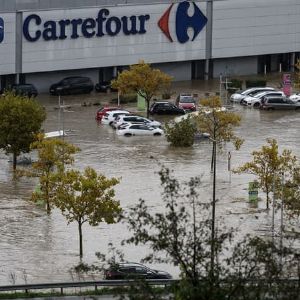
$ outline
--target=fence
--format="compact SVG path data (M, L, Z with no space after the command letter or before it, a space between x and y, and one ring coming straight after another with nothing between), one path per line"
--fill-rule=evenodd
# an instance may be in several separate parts
M133 283L137 281L133 280L101 280L99 281L73 282L53 283L32 284L14 285L0 286L0 292L19 291L25 291L26 294L31 290L48 290L59 289L61 294L63 294L64 289L71 288L77 288L75 287L84 288L89 288L93 287L96 292L98 287L128 287ZM177 282L177 280L169 279L150 279L146 281L149 285L156 286L166 286Z

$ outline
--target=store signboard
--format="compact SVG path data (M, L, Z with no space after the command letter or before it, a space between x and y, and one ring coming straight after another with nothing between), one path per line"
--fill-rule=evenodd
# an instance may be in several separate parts
M290 96L291 94L292 82L291 78L291 74L286 73L284 74L283 75L283 91L286 96Z

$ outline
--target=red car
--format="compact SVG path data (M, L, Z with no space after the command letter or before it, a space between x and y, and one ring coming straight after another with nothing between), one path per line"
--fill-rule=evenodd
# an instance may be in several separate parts
M102 118L108 111L118 110L121 108L117 107L110 107L106 106L108 107L102 107L98 110L96 114L95 119L100 122Z
M194 95L190 94L183 93L179 95L176 100L176 105L180 108L184 109L186 111L196 111L196 99L192 96Z

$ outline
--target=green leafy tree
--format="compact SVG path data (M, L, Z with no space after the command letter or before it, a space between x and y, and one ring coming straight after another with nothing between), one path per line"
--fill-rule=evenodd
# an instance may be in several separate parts
M37 141L36 141L31 144L31 150L37 150L38 155L38 159L32 165L32 170L26 172L31 176L39 177L39 191L33 192L32 197L32 201L37 201L41 199L46 202L47 213L50 213L53 202L52 204L53 199L54 179L57 178L56 172L63 172L65 165L69 165L73 163L74 159L73 155L79 151L79 148L61 139L44 139L44 135L40 134Z
M180 267L180 276L179 285L173 289L174 298L178 300L190 300L265 299L271 295L275 300L279 291L284 291L285 299L292 299L300 290L299 284L295 282L292 289L288 278L300 278L299 267L300 261L297 249L290 246L277 248L271 241L265 241L258 237L252 237L248 235L241 240L232 245L233 231L219 228L218 233L215 237L215 246L214 253L215 257L214 276L211 276L211 227L209 215L209 205L204 201L200 202L198 189L201 183L199 178L192 178L187 182L181 184L172 175L168 169L163 168L160 172L160 177L163 188L163 200L164 208L153 212L153 208L148 206L145 200L140 200L138 204L124 213L124 220L133 235L125 242L136 245L145 245L150 249L142 261L148 262L167 263ZM135 294L128 299L134 299Z
M300 213L300 167L298 159L290 170L290 172L281 174L281 180L278 187L277 192L278 197L281 201L280 203L276 202L277 208L282 205L286 213L290 216L288 218L299 217ZM278 181L280 180L279 177Z
M246 173L254 175L257 177L258 185L263 191L266 195L266 208L269 209L270 193L273 191L280 193L282 189L281 184L281 178L282 174L286 174L290 179L296 166L297 158L293 155L291 150L284 149L280 155L277 141L274 139L267 139L267 145L262 146L260 150L252 152L253 160L246 163L234 171L236 173Z
M79 253L81 258L83 256L82 233L82 227L84 223L88 223L92 226L97 226L99 223L104 222L111 224L116 222L121 210L119 202L114 199L115 193L113 186L119 183L119 180L115 178L108 179L104 175L98 174L93 168L87 167L82 174L81 172L74 170L69 170L58 175L58 178L54 181L56 185L54 199L54 203L62 212L62 213L67 219L68 223L77 222L79 235Z
M169 87L171 83L172 77L164 73L158 69L154 69L148 64L141 60L138 64L132 65L130 66L129 70L125 70L121 73L119 73L117 79L112 81L112 87L117 89L122 95L134 92L145 98L147 106L147 117L149 117L150 102L153 96L157 94L159 91L163 91Z
M44 109L39 103L32 99L26 97L14 95L12 92L6 92L5 95L0 98L0 148L4 150L8 154L13 154L13 169L16 170L17 158L21 153L29 153L31 143L36 140L36 135L40 130L42 124L46 117L46 114Z
M194 122L193 121L189 116L188 118L184 118L178 122L170 122L165 125L165 133L167 140L172 146L179 147L191 147L194 143L196 131L196 127Z

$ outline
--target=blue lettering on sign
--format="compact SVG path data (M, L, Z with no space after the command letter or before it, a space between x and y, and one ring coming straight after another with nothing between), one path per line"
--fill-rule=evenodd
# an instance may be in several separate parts
M188 41L189 37L187 32L188 28L192 28L194 30L194 34L192 40L193 41L201 31L206 24L207 23L207 19L203 14L196 4L193 1L194 13L191 17L190 15L189 17L188 10L190 6L190 3L186 1L179 3L176 14L176 32L177 38L180 43L184 43Z
M0 17L0 44L4 39L4 22L3 18Z
M67 19L56 21L48 20L43 23L41 17L35 14L32 14L26 17L23 24L23 34L26 40L31 42L35 42L42 38L47 41L60 39L63 40L68 38L75 39L79 38L81 35L86 38L90 38L95 36L100 37L105 36L103 35L115 36L122 32L126 35L146 34L146 21L150 20L150 15L129 16L131 17L123 16L120 18L116 16L109 16L111 12L107 9L100 9L96 19L90 18L82 19L80 18L71 20ZM29 29L34 25L38 27L34 31ZM72 33L68 37L67 34L68 31ZM66 31L68 27L70 30Z

